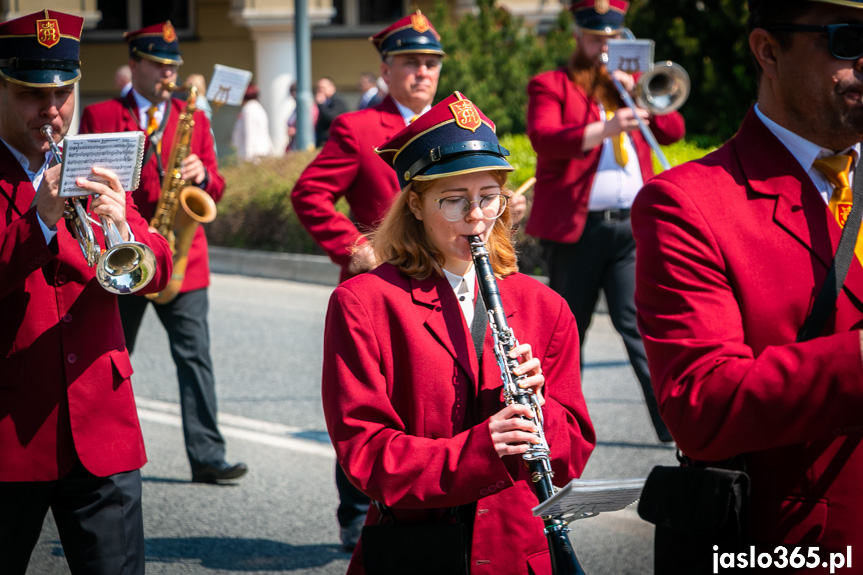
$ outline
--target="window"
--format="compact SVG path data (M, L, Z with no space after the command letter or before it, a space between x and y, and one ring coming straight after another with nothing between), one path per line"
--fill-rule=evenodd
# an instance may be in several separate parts
M97 7L103 17L93 30L88 30L84 36L84 40L109 41L121 40L125 32L138 29L167 20L171 21L180 39L188 39L194 36L193 15L191 5L193 0L97 0Z
M409 12L410 2L405 0L333 0L332 5L336 13L329 24L314 28L314 37L324 37L343 36L360 37L372 35L392 23L403 17Z

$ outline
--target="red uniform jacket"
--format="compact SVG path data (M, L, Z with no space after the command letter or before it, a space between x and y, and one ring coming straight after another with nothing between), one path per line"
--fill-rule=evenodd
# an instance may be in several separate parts
M853 260L834 315L828 320L821 337L795 344L796 335L808 315L830 267L841 231L813 183L792 155L750 110L737 135L720 150L655 177L637 196L631 216L637 247L636 305L661 414L683 452L698 460L717 461L743 453L751 480L754 541L816 546L844 551L847 544L863 550L863 489L863 371L859 328L863 327L863 266Z
M598 146L586 152L582 150L585 126L600 120L598 104L588 97L584 90L573 83L564 69L543 73L533 78L528 85L527 133L537 155L536 179L533 202L525 232L532 236L563 243L577 243L583 232L587 217L589 196L600 158L602 146ZM676 111L666 115L651 117L649 127L659 143L665 145L675 142L685 135L684 119ZM636 151L644 183L653 175L650 147L638 129L629 133Z
M29 178L5 145L0 143L0 276L0 462L0 481L54 481L70 471L77 455L85 467L95 475L104 476L140 468L147 461L130 380L132 369L126 348L115 296L102 288L96 280L94 268L88 268L78 244L61 219L55 239L47 245L34 208L30 208L35 192ZM171 275L172 257L166 240L150 232L127 193L126 217L136 240L151 247L157 260L155 277L142 292L157 292L165 287ZM99 245L105 246L100 228L93 226Z
M531 516L530 509L538 503L521 457L498 458L488 430L488 418L503 408L501 378L492 348L491 333L487 331L480 373L471 336L449 282L440 276L419 282L402 275L391 265L386 264L341 284L332 295L326 321L323 369L323 400L328 429L340 462L351 481L372 498L394 508L397 521L427 521L443 508L478 502L470 566L472 575L529 574L551 574L542 521ZM581 474L596 441L581 390L578 357L578 337L574 319L565 301L551 290L528 277L516 273L498 282L509 324L520 341L531 344L546 377L544 413L556 484L563 485ZM349 568L351 574L362 573L361 542ZM366 524L376 523L380 514L372 505Z
M80 125L80 133L98 133L142 130L138 122L139 113L131 91L125 98L111 100L91 105L84 109ZM210 129L210 124L203 112L197 111L194 116L195 125L192 133L191 152L198 155L206 168L209 178L204 190L217 202L222 198L226 182L219 172ZM210 281L209 273L207 241L203 227L198 225L189 253L188 264L181 292L186 292L207 287ZM161 193L162 181L159 175L156 154L152 155L142 170L140 186L132 193L142 215L149 223L154 213ZM162 161L164 165L168 162L176 131L178 118L185 106L185 101L172 98L170 102L171 110L162 141Z
M342 268L340 282L352 276L347 270L350 261L351 249L364 233L374 229L383 217L400 188L394 170L375 153L374 149L406 126L393 99L389 95L383 102L372 108L340 115L334 120L330 130L330 137L315 160L309 165L294 186L291 197L296 214L303 225L332 260ZM350 218L335 209L335 203L342 197L346 198L351 210Z

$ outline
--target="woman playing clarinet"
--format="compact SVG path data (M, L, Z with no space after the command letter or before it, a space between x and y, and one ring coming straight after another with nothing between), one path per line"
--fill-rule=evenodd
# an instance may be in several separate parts
M518 272L511 237L507 151L499 145L492 122L468 99L457 91L379 147L377 153L395 169L403 188L376 232L370 238L380 267L342 283L332 294L326 321L323 370L323 400L328 429L340 463L350 481L374 500L347 573L460 573L506 575L550 574L552 570L542 519L531 516L538 499L522 455L544 435L555 485L562 486L580 475L596 442L581 388L576 323L565 301L546 286ZM486 246L508 325L521 343L509 351L520 387L533 392L542 408L542 431L538 428L531 405L504 402L501 376L468 240L476 235Z

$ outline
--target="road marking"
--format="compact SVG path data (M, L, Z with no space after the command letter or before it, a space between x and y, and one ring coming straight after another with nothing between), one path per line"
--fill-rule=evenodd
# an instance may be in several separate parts
M330 444L294 437L298 434L307 432L301 428L247 418L235 415L220 413L218 417L220 430L224 436L256 442L261 444L328 458L335 460L334 450ZM147 421L181 428L180 405L173 403L136 397L139 419Z

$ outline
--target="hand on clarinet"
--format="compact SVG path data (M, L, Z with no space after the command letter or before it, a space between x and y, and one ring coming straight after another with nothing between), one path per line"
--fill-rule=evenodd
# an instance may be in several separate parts
M505 407L489 419L489 429L496 452L500 458L506 455L519 455L525 453L530 445L539 443L536 425L530 420L536 416L529 405L515 403ZM523 375L527 376L519 383L522 389L533 389L535 395L540 406L546 404L541 391L545 383L539 359L533 356L530 344L522 343L511 350L510 358L521 360L519 364L513 371L514 375Z

